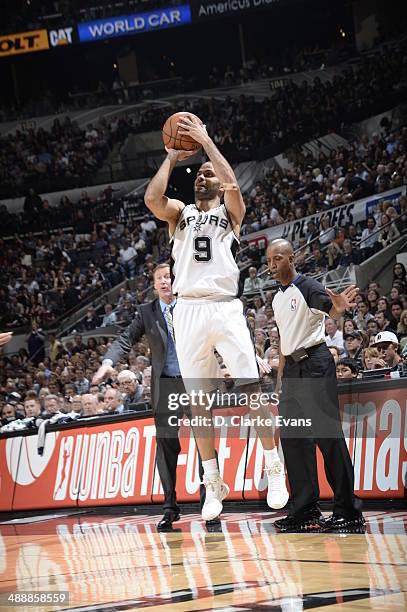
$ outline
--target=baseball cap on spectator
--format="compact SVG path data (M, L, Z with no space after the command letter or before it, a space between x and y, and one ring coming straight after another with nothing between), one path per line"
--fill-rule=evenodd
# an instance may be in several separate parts
M343 337L344 341L345 340L348 338L353 338L362 339L362 335L356 329L355 331L346 333Z
M9 394L9 402L7 403L14 404L12 405L19 403L21 400L21 396L20 394L16 392L13 392Z
M399 345L399 341L397 337L393 332L387 331L382 331L384 332L379 332L375 337L374 341L372 344L372 346L383 343L384 342L389 342L393 344Z

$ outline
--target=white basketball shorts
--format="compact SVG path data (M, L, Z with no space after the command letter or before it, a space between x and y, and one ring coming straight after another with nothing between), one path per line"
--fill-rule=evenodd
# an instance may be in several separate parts
M189 392L198 388L204 391L212 391L217 386L215 380L219 380L221 371L214 353L215 348L221 356L228 370L236 385L250 384L259 381L259 373L253 344L249 329L243 313L243 303L238 299L214 302L195 300L190 300L179 298L173 312L173 319L176 348L181 374L183 378L186 390Z

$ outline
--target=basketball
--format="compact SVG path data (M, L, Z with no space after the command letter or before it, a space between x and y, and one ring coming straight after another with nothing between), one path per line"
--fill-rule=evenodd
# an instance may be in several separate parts
M182 135L178 134L179 127L177 124L184 116L195 117L202 124L203 122L194 114L187 112L177 112L170 116L166 121L163 127L162 134L163 132L163 141L165 146L169 149L191 151L201 149L201 144L196 141L188 135Z

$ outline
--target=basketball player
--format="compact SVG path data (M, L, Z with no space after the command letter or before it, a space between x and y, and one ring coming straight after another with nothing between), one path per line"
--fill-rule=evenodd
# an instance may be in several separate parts
M186 206L182 201L165 196L170 176L177 162L190 156L191 152L168 150L168 155L146 189L145 203L157 218L168 223L172 250L174 281L172 288L178 299L173 314L173 321L179 366L187 391L201 391L209 393L214 390L218 369L214 348L221 355L231 376L237 384L244 385L250 407L250 393L259 391L259 377L254 348L244 315L242 302L237 299L239 272L234 256L239 243L239 232L245 213L245 205L232 168L210 138L205 128L195 118L185 117L178 123L180 135L187 134L202 145L209 159L199 169L194 183L195 203ZM222 502L229 492L228 486L221 480L215 455L213 423L206 405L191 402L192 415L201 417L202 427L194 427L195 438L202 459L206 500L202 510L202 518L209 521L215 518L222 512ZM272 508L279 509L285 506L288 500L283 464L279 460L272 429L259 419L255 420L256 430L262 443L265 457L265 471L268 481L267 503ZM256 417L270 418L269 410L263 407L256 411Z

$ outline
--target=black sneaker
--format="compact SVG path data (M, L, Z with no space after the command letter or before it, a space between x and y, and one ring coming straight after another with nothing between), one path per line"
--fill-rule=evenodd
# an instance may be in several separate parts
M351 517L344 516L332 514L331 516L326 519L323 530L327 532L341 533L348 534L364 534L366 530L365 520L362 514Z
M319 532L324 530L324 517L319 513L309 513L302 515L289 515L285 518L276 520L273 524L280 532L289 533L300 533Z

